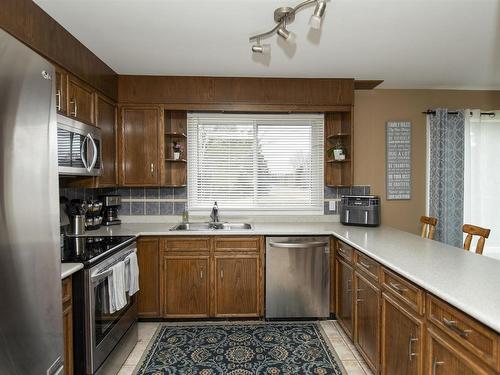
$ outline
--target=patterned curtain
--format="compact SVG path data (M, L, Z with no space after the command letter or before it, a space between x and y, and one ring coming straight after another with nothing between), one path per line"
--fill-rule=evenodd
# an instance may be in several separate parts
M464 198L464 163L465 143L464 139L465 127L465 111L458 111L458 113L448 113L448 109L436 109L436 115L429 115L429 150L430 154L429 179L429 215L438 218L438 224L436 230L435 239L457 247L462 247L462 233Z

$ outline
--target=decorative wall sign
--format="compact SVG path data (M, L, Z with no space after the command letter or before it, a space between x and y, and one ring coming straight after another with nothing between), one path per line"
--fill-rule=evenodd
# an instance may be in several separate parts
M411 199L411 122L387 122L386 127L386 196L387 200L407 200Z

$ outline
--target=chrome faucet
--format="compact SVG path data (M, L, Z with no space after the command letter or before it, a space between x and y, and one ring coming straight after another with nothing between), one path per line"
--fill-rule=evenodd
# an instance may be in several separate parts
M216 201L215 201L211 212L210 217L212 223L218 223L219 221L219 211L218 206Z

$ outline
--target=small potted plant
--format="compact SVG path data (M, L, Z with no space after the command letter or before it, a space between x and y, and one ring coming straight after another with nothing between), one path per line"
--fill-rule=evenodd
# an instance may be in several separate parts
M183 146L179 143L175 141L173 143L173 156L174 160L179 160L183 151Z
M328 155L334 159L332 160L338 161L342 161L346 159L346 149L344 145L343 145L341 141L338 141L335 145L327 151Z

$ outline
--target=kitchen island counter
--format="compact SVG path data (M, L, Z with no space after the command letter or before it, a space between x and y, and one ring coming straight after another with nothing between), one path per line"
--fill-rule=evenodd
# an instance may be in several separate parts
M496 331L500 334L500 293L497 288L500 283L500 261L427 239L423 239L416 235L384 226L373 228L345 226L337 222L288 222L284 223L253 223L253 230L227 231L218 230L202 231L169 231L174 223L155 224L151 223L124 224L93 231L92 235L176 236L227 235L245 236L252 235L277 236L306 235L332 235L345 242L397 273Z

